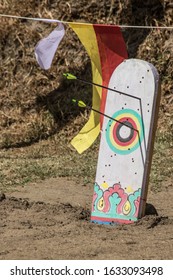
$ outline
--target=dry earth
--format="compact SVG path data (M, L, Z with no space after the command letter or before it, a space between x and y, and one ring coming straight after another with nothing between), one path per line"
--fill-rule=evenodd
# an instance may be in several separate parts
M59 260L68 259L141 259L173 259L173 193L169 185L160 192L156 193L149 191L148 200L147 215L136 223L131 225L127 225L107 226L94 224L90 222L90 208L93 190L92 186L83 186L65 178L54 178L35 184L31 184L6 195L1 194L0 205L0 259L55 259ZM158 215L154 214L157 210Z

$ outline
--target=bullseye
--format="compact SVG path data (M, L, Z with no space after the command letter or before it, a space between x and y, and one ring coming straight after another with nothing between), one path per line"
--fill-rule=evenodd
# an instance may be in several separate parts
M126 125L120 124L118 127L116 133L117 138L119 138L121 142L126 142L127 140L131 140L131 139L133 136L134 132L132 128L133 128L130 123L126 121L126 122L123 123ZM128 126L128 127L126 126L127 124Z
M139 114L133 110L129 109L125 109L118 111L111 117L117 120L113 121L115 120L110 120L107 126L106 131L106 136L107 142L112 151L117 153L118 154L125 155L130 153L137 149L141 143L143 139L142 120Z

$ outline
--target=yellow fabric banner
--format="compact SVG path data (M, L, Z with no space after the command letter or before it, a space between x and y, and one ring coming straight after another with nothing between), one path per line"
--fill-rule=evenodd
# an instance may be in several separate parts
M94 30L93 25L89 24L84 25L84 24L79 25L81 24L70 23L69 25L74 31L77 35L84 46L91 60L92 72L93 82L102 85L102 78L100 58L99 53L96 35ZM84 127L82 129L77 136L75 136L71 142L72 145L80 154L90 147L96 139L100 131L100 116L99 114L92 111L91 112L91 113L88 121ZM94 86L93 87L92 107L100 111L100 106L102 89L98 87Z

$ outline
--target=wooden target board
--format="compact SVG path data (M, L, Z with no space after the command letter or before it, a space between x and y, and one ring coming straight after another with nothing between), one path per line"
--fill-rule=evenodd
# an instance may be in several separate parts
M148 185L148 180L150 169L157 118L160 99L159 76L157 70L148 62L137 59L129 59L124 61L114 70L108 86L111 90L107 90L107 95L104 113L110 117L104 117L101 132L101 137L93 199L92 208L91 221L99 223L104 223L108 224L117 223L131 223L136 221L144 215ZM111 89L119 91L115 92Z

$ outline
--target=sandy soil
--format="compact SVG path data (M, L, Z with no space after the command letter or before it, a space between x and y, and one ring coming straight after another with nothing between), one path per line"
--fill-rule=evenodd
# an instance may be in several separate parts
M107 226L94 224L90 222L90 209L93 191L93 186L83 186L65 178L55 178L35 184L31 184L22 188L18 188L14 193L0 194L0 259L54 259L58 260L69 259L147 259L173 259L173 193L170 187L165 188L163 191L156 193L149 191L148 200L147 215L135 224L129 225ZM154 214L157 210L158 215Z

